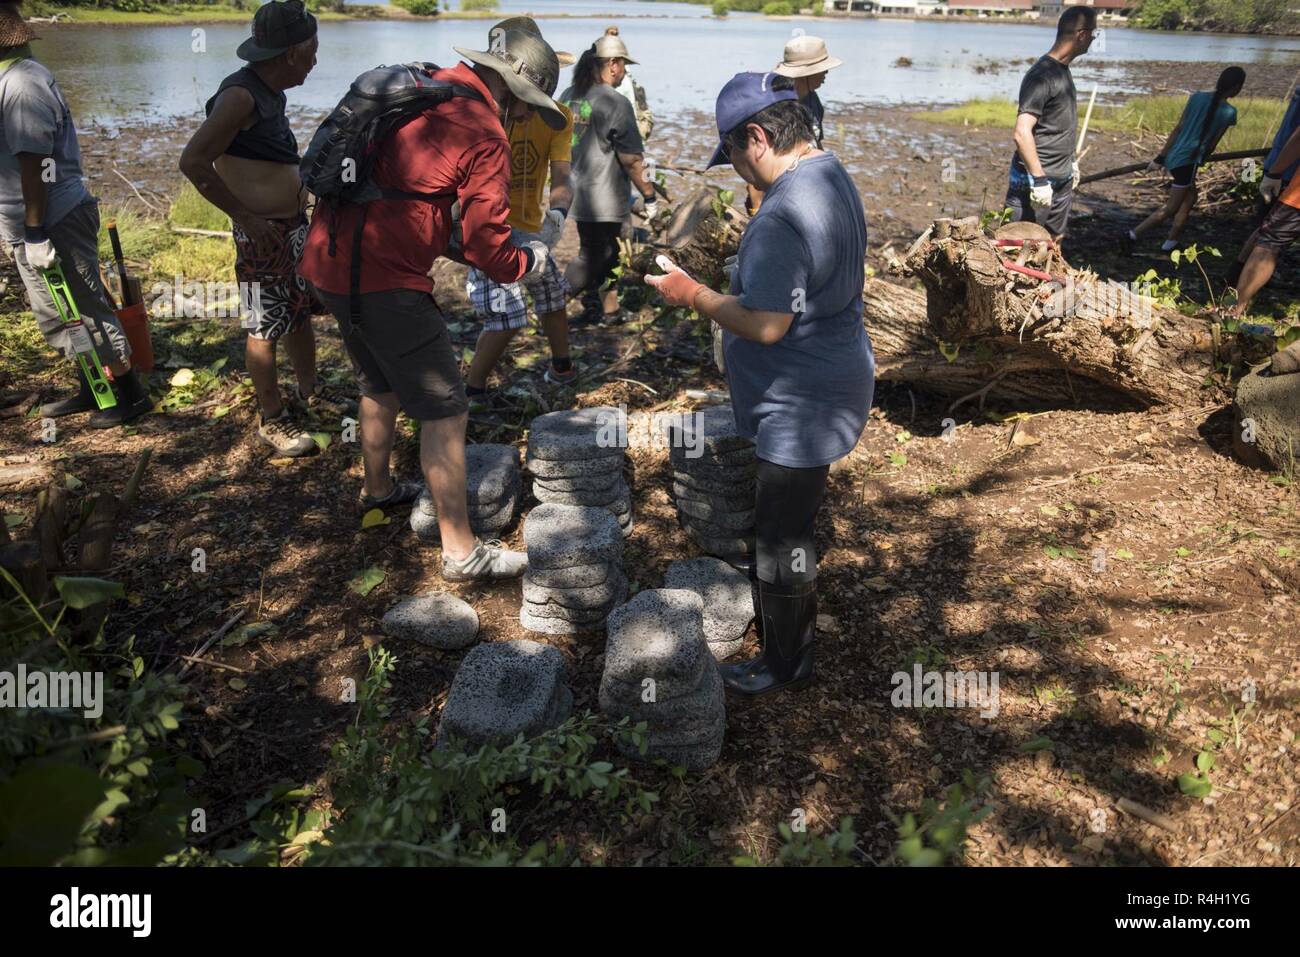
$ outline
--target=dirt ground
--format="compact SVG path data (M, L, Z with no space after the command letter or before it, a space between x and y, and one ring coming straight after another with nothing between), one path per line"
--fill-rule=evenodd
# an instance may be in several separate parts
M728 741L716 767L681 780L661 768L638 771L662 802L622 835L581 807L555 800L532 811L528 840L563 837L589 862L720 863L740 852L766 859L778 848L777 826L801 808L815 831L854 817L864 862L891 862L898 816L939 795L966 770L990 777L992 814L971 832L969 864L1297 865L1296 764L1300 683L1300 497L1289 478L1246 469L1230 456L1230 413L1220 404L1175 411L956 409L946 438L947 402L883 383L859 448L834 468L818 534L821 607L816 682L810 689L749 703L728 699ZM0 453L54 459L92 488L120 488L144 448L155 452L136 510L117 539L112 573L129 591L110 621L113 633L135 636L155 667L190 653L235 612L278 629L241 646L214 649L190 674L189 747L205 764L210 827L235 820L243 801L278 780L315 781L353 707L338 703L341 678L361 679L381 615L402 595L450 589L477 607L485 642L526 637L555 644L567 657L577 710L595 707L604 649L599 633L554 639L525 632L518 622L519 584L449 587L437 577L437 549L420 545L399 513L390 525L362 531L355 501L362 471L356 446L334 441L317 457L277 464L255 440L237 327L223 337L180 326L159 327L159 393L175 368L229 358L211 397L178 413L150 415L126 433L98 434L69 421L54 447L42 446L37 419L0 423ZM827 117L828 145L847 162L862 191L871 229L871 264L883 275L886 245L901 250L936 216L1000 205L1009 150L1006 132L937 126L897 109L862 108ZM472 440L524 443L528 414L553 408L625 403L630 410L689 408L685 388L722 388L700 326L645 306L628 325L573 332L583 378L574 391L544 386L545 339L525 334L498 370L516 408L496 424L471 424ZM1131 261L1119 256L1113 235L1161 201L1158 178L1126 176L1081 194L1066 251L1071 261L1125 281L1148 268L1178 275L1153 240ZM666 449L632 449L635 527L624 562L635 588L658 588L669 561L696 554L670 506ZM144 135L82 132L93 188L112 206L143 205L111 170L116 164L154 204L177 188L172 161L140 159L175 155L184 132L157 128ZM928 669L999 673L1000 712L891 706L891 676L919 661ZM397 723L439 712L461 656L400 643L394 685ZM1254 226L1251 210L1233 204L1195 218L1185 240L1219 246L1210 277L1217 277ZM703 165L710 117L665 121L653 143L661 167ZM459 266L439 265L437 293L460 343L472 349L476 329L465 310ZM1098 133L1084 172L1150 157L1153 146ZM35 354L0 374L2 391L52 389L59 372ZM1260 308L1282 310L1297 298L1294 251L1286 256ZM1214 755L1210 798L1184 797L1176 782L1205 750ZM317 321L324 371L342 383L348 378L334 322ZM386 580L363 599L347 583L369 565L383 568ZM1173 819L1168 829L1119 811L1122 798ZM407 434L397 454L398 471L415 473L415 443ZM2 494L0 509L31 513L30 495ZM191 550L206 549L207 574L191 572ZM572 233L558 251L562 262L574 253ZM2 308L21 310L11 284ZM521 547L518 522L503 538ZM1009 441L1017 422L1028 444Z

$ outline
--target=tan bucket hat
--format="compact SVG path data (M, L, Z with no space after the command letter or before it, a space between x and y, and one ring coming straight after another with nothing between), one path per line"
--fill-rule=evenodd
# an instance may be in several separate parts
M39 37L32 28L23 18L20 12L18 3L2 3L0 7L0 48L8 48L21 46Z
M513 16L500 21L489 30L489 46L497 33L509 29L521 29L542 37L541 29L533 18L526 16ZM576 62L576 56L571 52L556 50L555 54L561 66L569 66Z
M544 122L554 130L563 130L567 124L565 114L552 98L558 84L559 62L554 50L537 34L518 29L510 28L493 35L488 51L474 51L458 47L453 48L456 53L473 63L489 68L502 77L512 94L537 109Z
M829 55L825 41L819 37L804 35L790 40L784 47L783 61L773 69L777 74L793 78L810 76L825 72L842 65L843 61Z
M595 48L595 56L600 59L609 59L620 58L630 65L639 62L630 58L626 45L618 35L605 35L596 41Z

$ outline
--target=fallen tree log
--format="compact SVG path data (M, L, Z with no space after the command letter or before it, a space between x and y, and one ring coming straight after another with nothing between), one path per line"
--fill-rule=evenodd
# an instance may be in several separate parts
M1082 176L1079 182L1079 186L1129 173L1139 172L1146 169L1150 161L1143 161ZM1271 150L1265 149L1252 149L1226 152L1213 154L1202 161L1202 165L1214 162L1266 157Z
M992 238L973 219L939 219L912 245L898 271L921 280L925 293L870 276L864 282L864 321L872 339L879 380L912 384L933 393L958 399L989 399L1015 407L1121 407L1184 406L1228 399L1225 390L1212 379L1219 333L1213 321L1165 307L1135 289L1068 266L1045 232L1021 223L1007 224ZM664 251L692 276L715 289L723 287L725 258L736 253L747 218L742 211L719 202L716 189L704 188L677 207L656 244L644 246L633 257L632 273L650 272L654 255Z

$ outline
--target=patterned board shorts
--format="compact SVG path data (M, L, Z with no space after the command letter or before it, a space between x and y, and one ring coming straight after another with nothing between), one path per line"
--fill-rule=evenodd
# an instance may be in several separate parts
M242 323L253 339L274 340L297 330L315 314L325 311L313 289L297 272L309 226L306 214L300 214L297 218L269 220L278 237L270 248L258 248L238 225L231 224L236 250L235 273L241 288L241 302L245 305Z
M532 295L536 312L541 315L564 310L571 289L553 258L549 257L542 277L527 282L499 283L491 280L480 270L471 268L466 279L466 292L476 315L484 321L484 331L504 331L524 328L528 323L528 309L524 289ZM519 245L526 241L540 238L535 234L516 232L512 233L512 241Z

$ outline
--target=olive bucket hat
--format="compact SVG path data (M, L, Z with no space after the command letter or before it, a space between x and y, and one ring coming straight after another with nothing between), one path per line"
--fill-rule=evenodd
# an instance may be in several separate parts
M489 46L497 34L508 29L520 29L542 37L541 29L533 18L521 15L509 17L495 24L489 31ZM570 52L556 50L555 54L561 67L576 63L576 56Z
M493 31L488 51L474 51L458 47L453 48L456 53L475 64L489 68L501 76L512 94L537 109L546 124L554 130L562 130L568 125L564 113L552 98L559 80L559 62L555 51L537 34L514 28L508 28L499 32Z

